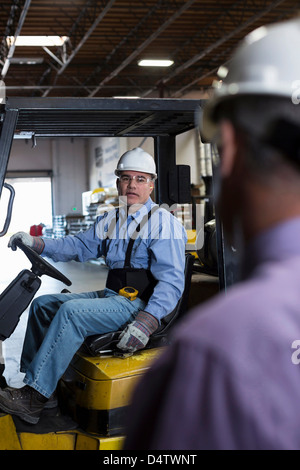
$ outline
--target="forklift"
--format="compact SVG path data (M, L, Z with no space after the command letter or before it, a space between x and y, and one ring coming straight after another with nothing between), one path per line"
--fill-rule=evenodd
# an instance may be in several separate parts
M120 331L88 337L73 358L58 385L59 408L44 411L38 424L32 425L0 411L0 450L122 450L127 410L134 386L168 344L170 331L174 323L187 312L192 275L197 264L199 269L205 268L206 253L210 253L207 265L211 265L211 252L217 260L217 274L220 289L225 289L234 282L235 260L232 250L224 241L221 225L216 216L213 226L209 224L204 241L205 250L186 252L185 277L185 290L174 311L164 318L159 328L151 337L145 349L138 351L129 357L120 357L114 354ZM204 102L197 100L157 99L49 98L22 98L12 97L0 106L0 196L4 186L10 193L10 197L5 224L0 236L5 235L9 226L13 205L14 189L4 181L13 139L22 137L31 140L35 146L36 139L68 137L150 137L154 139L154 154L158 176L155 189L155 203L160 204L185 204L191 201L190 166L176 164L176 135L195 128L195 115L201 112ZM52 265L19 241L16 245L32 263L31 270L23 270L0 295L0 386L6 386L3 374L5 367L1 352L2 342L12 335L22 315L41 286L41 276L51 276L70 288L72 282Z

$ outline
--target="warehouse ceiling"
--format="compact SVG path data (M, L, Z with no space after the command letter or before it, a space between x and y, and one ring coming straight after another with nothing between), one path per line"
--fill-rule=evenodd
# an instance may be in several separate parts
M300 12L300 1L292 0L220 0L114 0L1 0L0 9L1 40L0 65L7 96L44 97L110 97L121 96L183 98L195 90L206 91L216 77L216 69L228 60L238 42L249 32L259 26L295 16ZM63 46L16 46L16 38L24 36L38 36L42 35L68 37ZM142 67L137 64L141 59L167 59L174 62L170 67ZM15 38L8 42L7 37Z

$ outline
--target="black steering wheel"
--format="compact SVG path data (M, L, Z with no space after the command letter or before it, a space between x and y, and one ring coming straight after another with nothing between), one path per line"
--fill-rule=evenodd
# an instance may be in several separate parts
M69 286L73 283L70 280L54 267L34 251L33 249L26 245L19 239L14 239L14 245L20 248L25 254L32 264L31 270L36 276L46 275L58 280Z

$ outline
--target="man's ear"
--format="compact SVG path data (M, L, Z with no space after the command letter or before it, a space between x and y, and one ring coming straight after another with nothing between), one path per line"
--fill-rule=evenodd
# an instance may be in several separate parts
M119 185L120 181L118 177L116 180L116 186L119 191Z
M220 129L222 146L221 155L221 162L220 166L221 176L225 178L230 176L233 170L235 164L235 160L237 156L237 139L236 132L233 126L229 120L223 120L220 125Z

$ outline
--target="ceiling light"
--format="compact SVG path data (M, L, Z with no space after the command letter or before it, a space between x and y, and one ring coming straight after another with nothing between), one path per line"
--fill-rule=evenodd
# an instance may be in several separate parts
M17 36L15 41L15 36L8 36L7 41L8 45L14 44L17 46L54 46L62 46L69 38L66 36Z
M12 64L25 65L35 65L43 63L43 60L45 60L41 57L14 57L10 59L10 63Z
M141 66L146 66L163 67L167 67L171 66L174 62L175 61L169 60L152 60L148 59L147 61L146 59L138 62L138 65Z

